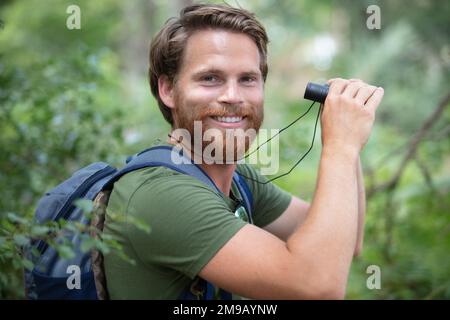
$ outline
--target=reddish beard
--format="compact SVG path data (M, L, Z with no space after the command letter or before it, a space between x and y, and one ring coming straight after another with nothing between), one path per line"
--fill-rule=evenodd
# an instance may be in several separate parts
M184 141L184 144L190 143L190 149L193 150L195 146L201 146L201 150L194 150L198 157L200 154L203 158L203 152L207 146L215 142L215 137L210 141L203 141L205 131L214 128L221 131L223 140L219 142L223 149L222 154L224 158L227 156L227 147L226 143L227 131L229 135L231 129L226 129L212 126L209 117L215 116L222 117L233 115L239 117L245 117L246 121L246 125L243 129L245 133L248 129L253 129L258 133L264 118L263 106L256 105L250 106L225 105L211 106L200 106L188 107L181 93L175 93L175 109L172 110L174 122L174 129L180 128L185 129L190 133L191 141ZM246 153L252 142L247 136L244 141L245 147L238 144L243 141L234 134L233 153L232 158L220 159L221 161L230 160L237 161ZM194 143L194 121L201 121L202 125L202 130L201 135L202 143ZM211 155L215 158L215 153Z

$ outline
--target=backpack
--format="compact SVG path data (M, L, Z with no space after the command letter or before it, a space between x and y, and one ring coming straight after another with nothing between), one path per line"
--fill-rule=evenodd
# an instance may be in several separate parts
M196 178L207 185L213 190L222 193L207 174L189 158L170 146L155 146L128 158L124 167L119 170L104 162L93 163L77 171L69 178L45 194L38 203L34 218L37 223L41 223L63 219L82 223L86 225L90 224L102 230L107 205L114 183L127 173L146 167L152 167L163 166L176 171ZM103 255L95 249L84 253L80 248L81 241L79 233L71 233L64 236L73 244L75 255L72 259L66 259L59 256L56 250L41 240L33 240L24 250L24 255L34 263L33 269L24 271L25 293L27 299L108 299L103 264ZM194 299L214 299L214 285L198 277L180 293L179 299L189 300ZM243 200L242 204L246 210L248 222L253 224L252 215L252 195L246 182L235 171L233 179ZM74 205L76 199L94 200L94 212L101 212L90 220L84 215L82 210ZM67 281L74 265L80 269L80 288L69 288ZM221 299L231 299L231 294L220 288L219 292ZM32 250L37 250L41 254L37 257L32 254Z

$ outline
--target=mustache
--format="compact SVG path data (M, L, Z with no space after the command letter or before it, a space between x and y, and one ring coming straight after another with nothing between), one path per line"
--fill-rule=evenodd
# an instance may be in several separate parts
M255 114L256 111L251 108L237 105L230 105L226 106L214 107L209 107L205 109L205 110L201 112L201 117L216 116L220 117L235 116L240 117L244 117Z

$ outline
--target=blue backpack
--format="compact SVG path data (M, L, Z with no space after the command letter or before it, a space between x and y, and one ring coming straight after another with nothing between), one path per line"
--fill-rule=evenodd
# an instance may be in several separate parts
M41 223L63 219L70 221L80 222L86 225L93 223L84 215L82 210L74 205L74 201L78 199L94 200L94 205L98 201L106 206L111 191L115 182L125 174L146 167L152 167L163 166L198 179L217 192L221 192L207 174L180 151L170 146L155 146L128 158L124 167L119 170L103 162L93 163L77 171L68 179L47 193L39 201L35 214L36 222ZM34 269L25 271L25 295L29 299L108 299L103 267L103 256L96 250L84 252L80 249L81 241L79 233L66 234L67 239L72 243L76 256L70 259L65 259L59 256L56 250L41 240L33 241L24 250L24 255L34 263ZM179 299L215 299L214 285L198 277L180 293ZM248 222L253 224L252 215L252 195L246 182L235 171L233 178L243 200L242 204L246 209ZM71 275L69 269L76 265L80 271L80 288L68 288L67 279ZM220 288L219 293L221 299L231 299L231 294ZM102 230L104 217L94 217L96 225ZM31 253L36 249L40 253L37 257Z

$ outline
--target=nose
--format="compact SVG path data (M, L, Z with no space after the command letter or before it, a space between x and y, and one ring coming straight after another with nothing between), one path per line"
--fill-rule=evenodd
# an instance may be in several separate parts
M235 81L229 80L231 81L228 81L220 95L218 99L219 102L226 104L233 104L238 105L242 103L243 103L242 93L238 83Z

